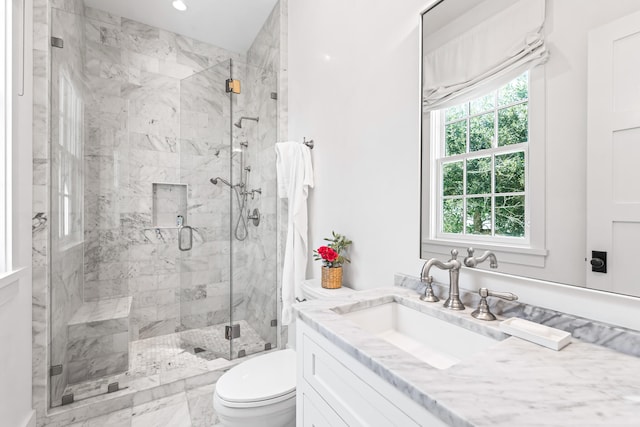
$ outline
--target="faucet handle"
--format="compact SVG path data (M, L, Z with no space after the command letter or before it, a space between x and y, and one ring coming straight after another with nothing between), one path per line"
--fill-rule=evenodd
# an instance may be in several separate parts
M430 276L425 277L421 277L421 282L426 284L426 286L423 295L420 296L420 300L428 302L438 302L439 298L435 294L432 287L433 278L434 277Z
M455 249L452 249L450 253L451 253L452 259L452 260L456 260L459 253L457 249L453 248Z
M441 300L435 295L435 294L432 287L432 283L433 279L430 275L426 281L425 280L426 285L424 293L420 296L420 300L427 302L437 302Z
M475 252L474 248L468 246L467 251L467 257L465 257L464 262L463 260L465 266L472 268L477 266L477 261L474 257L474 252Z
M487 297L491 296L511 301L517 300L519 298L515 294L507 292L500 292L492 291L485 287L479 289L479 294L481 298L479 305L477 309L471 313L472 317L476 318L480 320L491 321L496 320L496 316L490 311L487 301Z

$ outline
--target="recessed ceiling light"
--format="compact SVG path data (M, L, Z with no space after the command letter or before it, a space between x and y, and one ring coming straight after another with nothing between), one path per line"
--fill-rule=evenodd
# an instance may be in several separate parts
M183 0L174 0L172 3L173 7L178 10L181 11L186 11L187 7Z

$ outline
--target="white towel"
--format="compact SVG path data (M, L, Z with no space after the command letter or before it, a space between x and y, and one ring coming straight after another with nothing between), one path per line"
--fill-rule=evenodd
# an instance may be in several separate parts
M291 305L294 303L298 287L305 278L308 252L308 222L307 205L308 189L314 185L310 150L306 145L293 141L276 143L275 147L277 158L276 162L279 198L288 198L288 224L282 278L282 298L283 302L282 323L287 326L292 320L292 310Z

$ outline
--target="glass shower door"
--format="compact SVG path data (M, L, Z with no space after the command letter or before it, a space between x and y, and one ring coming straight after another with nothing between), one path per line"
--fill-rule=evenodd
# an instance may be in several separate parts
M277 83L275 71L268 67L260 68L242 64L236 67L234 62L233 75L241 80L242 92L236 95L233 105L232 176L240 191L232 205L231 267L232 301L231 325L238 330L231 346L231 358L241 357L277 347L277 233L276 158L274 145L277 140Z
M60 406L69 385L83 381L89 376L88 367L81 355L91 351L92 343L82 337L76 337L73 320L83 304L83 283L85 271L84 201L85 191L83 171L85 158L84 117L87 104L91 102L90 95L86 88L83 75L84 33L84 17L53 8L51 12L53 40L64 40L65 49L55 47L51 48L51 109L50 124L51 136L50 201L50 287L51 291L50 328L50 406Z
M274 145L277 139L276 73L268 69L260 69L229 60L182 80L180 90L180 183L186 185L186 204L178 239L183 250L180 259L180 323L183 348L209 360L219 357L234 359L277 347L277 235L275 155ZM241 93L227 92L227 79L240 80Z
M180 183L185 186L186 196L181 202L186 205L175 213L176 223L183 222L179 227L180 265L180 325L183 348L206 360L218 358L230 358L230 341L225 338L226 328L230 325L231 309L230 259L231 247L231 206L235 201L230 174L231 151L232 95L226 91L226 82L231 76L231 61L227 60L182 80L180 86Z

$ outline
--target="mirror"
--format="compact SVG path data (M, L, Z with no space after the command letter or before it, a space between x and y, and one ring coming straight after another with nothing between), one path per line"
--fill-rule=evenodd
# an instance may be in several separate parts
M611 132L611 141L621 141L607 152L592 143L607 102L594 102L607 96L615 100L613 109L639 110L639 78L634 75L640 56L640 36L612 35L622 22L640 32L640 18L627 22L634 13L640 17L640 3L634 0L604 2L597 0L483 0L441 0L422 13L421 235L420 258L448 259L451 248L457 248L461 258L467 255L466 247L475 247L477 256L488 248L497 254L501 273L639 296L640 288L629 266L633 266L633 245L640 237L640 217L634 209L640 202L629 184L636 175L631 164L626 168L625 158L640 154L630 141L638 140L640 126L632 125L630 132ZM605 203L613 204L623 199L626 218L604 224L596 221ZM608 64L613 73L609 85L597 83L595 75ZM592 258L598 268L603 255L591 251L607 251L607 273L592 272ZM603 186L595 177L604 170L609 171L608 184ZM629 192L618 190L617 181L629 187ZM610 58L600 52L610 45ZM522 59L531 52L537 52L533 58ZM477 268L490 269L487 262ZM532 43L519 51L521 44Z

